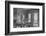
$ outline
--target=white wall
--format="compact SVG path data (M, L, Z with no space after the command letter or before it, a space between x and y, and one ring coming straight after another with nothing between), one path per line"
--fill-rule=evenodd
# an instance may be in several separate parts
M4 34L5 34L5 0L0 0L0 36L5 36ZM25 34L25 35L14 35L14 36L46 36L46 33L40 33L40 34ZM46 0L17 0L17 1L27 1L27 2L43 2L46 3ZM45 9L46 9L46 4L45 4ZM46 16L46 12L45 12L45 16ZM45 19L46 22L46 19ZM46 27L46 25L45 26ZM46 11L46 10L45 11ZM45 18L46 18L46 17ZM45 23L46 24L46 23ZM45 29L46 30L46 29ZM45 32L46 32L46 31Z

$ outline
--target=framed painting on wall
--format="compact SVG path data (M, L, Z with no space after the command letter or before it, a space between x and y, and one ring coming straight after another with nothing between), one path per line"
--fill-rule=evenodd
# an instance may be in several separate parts
M40 3L32 2L23 2L11 1L5 1L5 35L10 35L23 34L29 34L33 33L31 34L36 33L44 33L44 15L45 17L44 12L44 3Z

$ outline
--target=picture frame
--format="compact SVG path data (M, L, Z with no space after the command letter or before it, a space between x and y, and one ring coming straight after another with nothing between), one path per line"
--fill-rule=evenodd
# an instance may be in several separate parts
M45 18L45 4L44 3L38 3L38 2L19 2L19 1L5 1L5 35L18 35L18 34L35 34L35 33L44 33L45 30L45 26L44 25L45 25L45 19L44 18ZM15 18L16 18L17 15L19 13L20 16L20 13L21 13L21 16L23 12L24 12L25 15L26 15L25 13L28 13L31 12L31 14L32 16L35 15L35 17L32 17L33 19L29 19L34 21L31 21L31 24L33 24L33 22L35 23L35 21L33 19L35 19L35 17L37 17L36 19L38 19L38 23L37 24L34 24L35 26L33 26L32 25L30 27L27 26L30 25L29 23L27 24L26 21L25 22L27 25L24 24L24 21L21 22L21 24L24 24L24 25L22 25L18 27L18 25L15 25L13 26L13 24L19 24L20 25L18 22L19 21L19 17L18 17L18 20L16 22L13 21L16 20ZM32 13L32 10L34 13ZM25 18L25 20L28 20ZM17 11L19 11L18 13ZM28 17L30 17L27 15ZM36 15L38 15L38 17ZM30 8L32 8L30 9ZM18 10L16 11L16 10ZM27 11L28 10L28 12ZM15 17L13 18L13 17ZM13 19L15 19L13 20ZM26 11L26 12L25 11ZM17 12L17 13L16 12ZM21 12L22 12L22 13ZM33 14L33 15L32 15ZM16 23L17 22L17 23ZM14 29L15 28L15 29Z

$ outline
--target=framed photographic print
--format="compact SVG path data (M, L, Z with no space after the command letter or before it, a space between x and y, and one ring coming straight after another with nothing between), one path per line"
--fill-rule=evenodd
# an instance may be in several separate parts
M23 2L11 1L5 1L5 35L10 35L23 34L27 34L40 33L44 33L44 21L45 23L44 19L44 15L45 17L44 12L45 12L44 3L40 3L32 2Z

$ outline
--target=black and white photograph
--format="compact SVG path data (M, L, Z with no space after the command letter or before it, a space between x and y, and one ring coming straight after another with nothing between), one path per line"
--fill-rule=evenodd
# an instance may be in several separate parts
M21 34L34 33L44 33L44 3L36 3L32 2L34 3L28 2L29 3L25 2L14 2L10 1L12 2L5 2L6 4L5 3L6 9L6 14L5 12L6 16L6 26L5 24L6 28L5 30L6 30L5 34L7 35L8 34L12 34L10 35L15 34ZM24 3L26 4L23 4ZM8 5L7 6L7 4L8 4Z
M39 9L35 9L29 8L31 9L25 8L13 8L13 27L15 28L19 28L32 27L39 27Z

